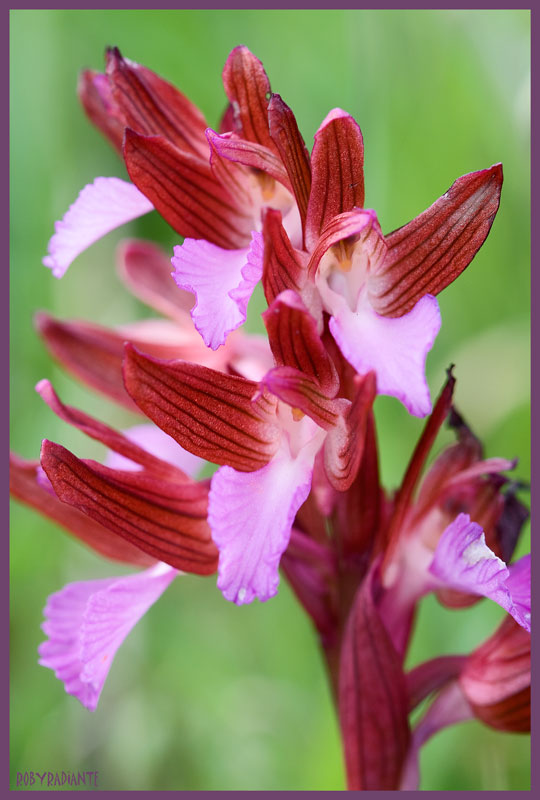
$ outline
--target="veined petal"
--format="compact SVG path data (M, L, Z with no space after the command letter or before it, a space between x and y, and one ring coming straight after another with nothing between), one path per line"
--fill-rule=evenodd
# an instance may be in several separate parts
M228 375L194 364L180 361L166 362L149 358L127 344L124 368L126 389L144 413L187 450L218 464L227 464L240 470L255 471L266 465L278 449L280 432L275 419L276 399L262 396L256 401L251 402L258 389L258 384L238 376Z
M111 534L125 539L153 557L183 571L204 575L212 574L216 570L217 552L210 536L210 530L206 521L208 485L190 480L180 483L138 471L114 471L93 461L83 461L61 446L44 440L41 453L41 463L58 497L65 503L70 504L109 530Z
M233 49L229 55L225 64L222 75L225 91L233 109L233 119L235 132L246 140L258 143L274 150L274 145L269 133L268 120L268 99L271 90L269 81L261 61L253 55L246 46L238 46Z
M122 114L115 104L107 77L103 74L90 70L85 70L80 74L77 88L78 96L86 114L91 121L110 141L121 155L125 122Z
M428 571L450 588L488 597L509 612L520 625L530 632L530 563L527 556L513 567L513 575L504 563L487 547L482 529L477 523L472 522L467 514L460 514L442 535Z
M266 466L255 472L241 473L225 465L213 476L209 497L208 519L212 532L212 537L220 552L218 570L218 586L226 599L239 605L252 602L255 597L265 601L276 594L279 582L278 568L280 557L288 545L291 529L296 513L308 496L311 485L314 457L299 454L297 458L292 458L287 445L284 441L281 449Z
M72 583L49 597L44 612L46 620L41 627L49 638L39 646L40 664L53 670L57 678L63 682L67 693L75 695L85 707L92 711L96 709L104 684L116 652L133 627L158 599L178 573L166 564L160 563L145 571L124 577Z
M75 202L71 205L61 221L55 223L55 233L49 241L48 254L43 260L43 264L51 269L56 278L62 277L74 259L92 244L114 229L153 210L154 206L134 185L115 177L99 177L83 188Z
M73 320L60 321L40 311L36 316L35 323L38 331L52 355L70 372L89 386L101 392L132 411L139 412L137 407L125 390L122 377L122 361L125 341L129 341L146 353L166 359L181 358L223 368L230 355L224 350L217 355L206 347L190 322L188 330L165 320L156 319L140 321L117 329L111 329L90 323Z
M312 182L307 210L306 229L306 242L310 251L314 247L324 227L337 215L350 211L355 207L362 208L364 203L364 175L363 170L364 154L363 139L359 126L351 116L340 109L335 109L328 114L315 135L315 141L311 158Z
M421 297L428 294L436 295L457 278L468 265L486 239L498 209L503 177L501 163L490 168L462 176L429 208L409 223L384 237L388 247L385 259L370 277L368 286L370 302L378 313L391 317L400 316L408 312Z
M279 153L288 175L300 214L302 230L304 230L311 185L311 176L310 157L292 111L284 102L279 94L273 94L268 107L268 117L270 134Z
M208 149L204 134L206 122L200 110L183 95L179 90L152 71L134 62L123 58L118 48L110 48L107 52L107 73L115 103L125 119L125 125L147 135L163 135L181 149L190 151L203 158L208 156Z
M247 246L253 225L252 215L239 209L230 193L213 175L208 161L187 151L181 150L163 136L144 136L127 127L125 134L123 152L127 169L131 179L152 202L156 209L178 234L189 237L206 239L221 247L232 249Z
M320 386L323 393L329 398L336 396L339 386L339 379L335 366L320 337L316 320L309 312L298 294L292 290L285 290L278 295L269 307L262 315L268 334L271 349L278 365L292 367L299 370L307 376L314 379Z
M36 391L52 410L61 419L77 428L88 436L103 443L111 450L116 452L118 456L132 465L136 465L147 470L155 475L182 483L187 477L181 468L177 470L170 461L165 461L160 457L158 452L152 453L158 443L154 441L154 448L145 448L144 435L135 436L131 438L127 437L96 419L75 408L62 403L49 381L45 379L36 384ZM179 447L171 440L172 445ZM142 440L140 447L138 439ZM141 426L151 428L154 426Z
M10 492L13 497L60 525L64 530L84 543L105 558L138 566L146 566L154 560L135 545L117 536L112 536L108 529L87 516L80 510L63 502L57 497L41 467L39 461L27 461L10 452Z
M189 322L188 314L193 304L193 298L191 293L175 290L170 267L171 262L169 253L149 241L137 240L133 239L122 242L118 248L116 260L119 274L122 279L135 296L139 298L145 304L184 325Z
M292 187L285 167L274 151L260 144L239 138L230 133L219 134L208 127L206 133L207 139L218 155L228 160L256 170L262 171L276 180L291 191Z
M130 441L141 447L148 453L174 466L191 477L196 477L206 461L184 449L154 424L150 423L133 426L124 432L124 436ZM119 470L132 470L141 469L140 465L114 450L110 450L104 462L107 467Z
M437 300L431 296L424 296L409 313L399 318L391 319L380 316L367 303L363 303L354 314L344 299L334 293L336 300L334 311L329 323L329 328L343 355L361 375L373 370L377 376L377 393L397 397L414 416L425 417L431 410L429 390L425 376L425 360L440 328L441 320Z
M201 335L206 345L214 350L224 344L228 334L245 322L248 303L252 293L262 274L263 245L262 234L252 231L251 247L235 250L226 250L205 240L186 239L182 245L174 247L174 255L171 262L175 270L173 277L179 288L194 293L198 301L190 312L195 326Z
M267 301L269 306L281 292L290 289L300 292L306 283L307 275L306 265L302 260L302 254L295 250L282 223L281 213L274 209L267 209L263 215L264 257L262 282Z

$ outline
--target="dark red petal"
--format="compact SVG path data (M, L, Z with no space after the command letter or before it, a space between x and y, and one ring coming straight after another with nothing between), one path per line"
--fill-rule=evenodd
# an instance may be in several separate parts
M531 640L530 634L511 618L507 616L494 634L469 657L460 677L460 685L476 716L491 727L501 730L527 733L530 729Z
M204 132L207 126L204 116L197 107L172 85L145 67L123 58L117 48L112 48L107 51L107 73L115 103L125 119L125 125L144 135L162 135L179 148L207 158L208 150Z
M371 270L375 269L385 255L386 247L377 217L373 210L355 209L332 218L322 231L320 236L314 247L308 266L308 271L310 275L314 274L323 255L333 246L347 239L353 246L361 246L369 257Z
M241 471L252 471L262 468L273 456L279 445L279 429L271 420L275 405L263 396L255 403L250 402L258 389L258 384L243 378L225 374L194 364L181 361L167 362L145 356L127 344L124 365L124 378L127 391L144 413L188 451L217 464L227 464Z
M42 446L41 463L57 495L63 502L73 506L123 539L135 545L148 554L180 570L203 575L212 574L217 568L217 550L212 541L209 527L206 520L208 485L192 481L182 484L152 477L140 472L120 471L109 469L93 461L83 461L61 446L45 440Z
M317 323L305 306L298 294L291 290L287 290L279 294L267 310L262 315L268 334L270 346L276 362L280 366L293 367L316 381L325 395L329 398L335 397L339 387L339 378L333 362L328 354L317 329Z
M270 94L270 84L261 61L254 56L246 46L238 46L232 50L228 57L222 74L225 91L233 109L234 132L243 138L263 145L271 149L275 149L268 128L268 101Z
M384 564L389 563L396 543L399 537L404 519L410 505L415 488L427 458L439 431L450 410L455 383L455 379L450 368L446 382L425 425L420 438L410 460L400 487L397 493L392 514L385 537L387 545Z
M487 237L499 205L503 176L501 163L488 169L464 175L455 181L447 192L429 208L409 223L385 237L388 248L384 261L368 281L370 303L379 314L392 317L401 316L409 311L421 297L427 294L436 295L454 281L469 264Z
M242 139L230 134L220 135L208 128L206 133L209 143L222 158L265 173L273 178L292 191L292 187L286 170L280 159L272 150L259 144Z
M333 554L326 545L318 543L293 527L290 542L280 561L280 566L300 602L311 618L323 641L330 640L337 628L338 623L334 597L336 582L338 578L337 570Z
M180 150L162 136L142 136L127 127L124 142L124 157L129 175L135 185L145 194L165 220L182 236L205 239L223 248L232 249L249 246L252 217L240 212L229 194L213 175L209 163L191 154Z
M337 215L350 211L355 207L362 208L364 203L364 175L363 170L364 156L363 139L359 126L351 116L342 112L343 116L335 116L322 124L315 136L315 142L311 158L312 182L307 212L306 229L306 243L309 250L313 249L324 227Z
M120 276L135 296L154 309L173 319L185 322L189 311L194 303L194 296L189 292L183 291L177 287L172 277L171 256L152 242L140 240L128 240L121 243L117 252L117 265Z
M355 376L356 392L352 403L343 413L340 423L334 426L329 432L325 441L324 454L325 459L324 463L327 476L332 486L338 491L343 492L349 490L356 477L364 450L368 421L376 394L376 377L374 371L362 376Z
M125 123L123 115L114 102L109 83L106 76L92 70L85 70L80 74L77 88L78 96L86 114L91 121L110 141L121 155Z
M280 293L288 289L300 292L306 282L307 271L300 259L300 254L294 249L282 224L281 212L268 208L263 215L263 232L264 242L263 275L262 279L263 287L268 304L270 305Z
M77 509L61 501L52 491L48 491L36 480L40 466L39 461L27 461L14 454L10 454L10 492L12 496L60 525L69 533L106 558L139 566L151 564L153 559L137 547L112 534L109 530L88 517Z
M355 480L348 491L338 495L335 513L335 525L337 541L341 552L346 556L356 556L355 561L363 571L367 568L372 551L376 548L377 540L382 525L384 505L384 493L380 484L375 424L372 412L369 412L367 422L363 453Z
M310 157L292 111L284 102L279 94L273 94L268 107L268 117L270 134L287 172L300 214L303 229L304 231L311 186L311 174Z
M512 490L505 493L503 508L502 512L495 526L495 539L497 546L496 551L500 558L507 563L511 560L523 526L528 519L530 515L529 509L518 499Z
M359 590L348 620L342 645L339 690L339 713L344 745L347 776L347 789L352 790L394 790L398 788L402 768L410 740L407 689L400 659L381 620L373 598L373 571L367 577Z
M138 409L126 392L123 383L122 370L123 347L126 340L130 340L139 348L153 355L165 358L175 358L182 357L197 360L206 349L198 336L192 340L184 335L179 328L165 330L168 324L163 321L156 321L162 330L162 343L145 335L145 323L134 324L123 330L113 330L90 323L79 321L64 321L56 320L45 313L40 311L35 318L36 327L51 353L62 365L86 384L106 395L130 410L138 412Z
M467 656L459 655L449 655L435 658L420 664L407 673L407 681L409 700L409 711L414 710L421 702L448 682L458 677L466 661Z
M67 423L74 426L88 436L102 443L107 447L122 455L126 458L140 465L157 477L160 476L164 479L173 480L181 483L189 480L188 476L178 468L149 453L119 432L79 410L73 407L62 403L48 380L41 380L36 387L36 390L54 413Z
M318 383L315 379L292 367L282 366L268 371L261 384L264 388L294 409L298 409L306 414L325 430L329 430L338 424L345 407L349 405L349 401L340 399L336 400L329 399L322 391Z

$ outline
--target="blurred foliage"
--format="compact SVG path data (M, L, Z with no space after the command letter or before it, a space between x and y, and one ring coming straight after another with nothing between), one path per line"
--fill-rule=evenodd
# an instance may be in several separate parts
M39 307L62 316L118 325L149 313L120 286L113 269L115 244L126 235L154 238L170 249L178 238L156 214L110 235L81 255L60 282L40 265L53 227L83 186L97 175L125 175L124 167L110 147L86 121L75 95L76 76L82 67L102 68L104 46L113 45L178 85L201 108L214 128L226 103L219 75L229 50L243 42L262 59L274 88L293 108L309 149L316 129L330 108L340 106L353 114L363 128L366 156L366 206L375 208L385 233L410 220L440 196L458 176L503 161L505 177L501 207L488 240L472 265L440 298L444 326L428 359L428 379L434 396L440 389L448 363L456 363L457 402L463 415L485 442L487 456L519 457L518 476L527 480L529 463L529 12L525 11L134 11L11 10L11 385L13 449L26 457L36 457L42 437L60 441L82 456L100 458L103 450L54 418L32 389L39 379L49 376L63 399L115 425L126 427L134 419L76 383L53 364L33 331L32 316ZM98 770L101 789L298 789L327 790L344 788L338 729L315 636L285 583L271 603L235 608L221 599L212 579L179 578L145 617L118 653L96 713L86 712L36 660L44 598L70 581L117 574L123 569L104 562L26 508L13 504L11 557L12 775L23 770ZM439 734L423 749L422 789L529 789L529 737L503 736L471 722ZM448 612L428 599L421 611L409 663L443 652L466 652L489 635L500 617L499 609L484 602L470 610ZM387 487L396 487L422 425L391 398L376 400L383 475ZM260 331L260 300L253 299L249 324Z

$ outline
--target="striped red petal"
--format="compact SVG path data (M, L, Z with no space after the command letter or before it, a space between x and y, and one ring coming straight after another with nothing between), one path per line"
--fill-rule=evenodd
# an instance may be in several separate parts
M407 689L400 659L394 648L380 617L373 598L373 570L367 576L358 592L347 623L342 648L339 687L339 713L344 746L348 790L397 790L410 739Z
M208 128L206 135L213 149L223 158L236 163L265 173L273 178L290 190L292 189L288 174L282 162L275 152L264 146L238 137L229 133L220 135Z
M169 463L153 455L119 432L74 407L63 404L48 380L44 380L38 383L36 390L54 413L67 423L74 426L86 435L102 443L111 450L140 465L157 477L161 477L166 480L173 480L180 483L188 481L188 477L183 471Z
M454 281L469 264L487 237L499 206L503 177L501 163L490 168L462 176L429 208L409 223L384 237L388 248L385 259L368 281L370 303L379 314L392 317L403 316L426 294L436 295Z
M460 685L476 716L489 726L499 730L518 732L530 732L531 639L530 634L512 618L508 616L493 635L468 658L460 677Z
M201 238L227 249L248 247L252 226L252 217L238 210L231 195L214 176L208 162L178 148L162 136L144 136L127 127L125 134L123 153L128 172L133 182L177 233L185 237Z
M142 411L185 449L216 464L226 464L240 471L255 471L265 466L278 449L280 431L274 422L275 402L263 396L258 401L251 403L259 384L238 376L226 375L199 365L180 361L163 361L143 355L130 345L126 345L124 364L124 380L127 391Z
M306 243L309 250L314 248L323 229L335 216L350 211L355 207L362 208L364 204L364 175L363 171L364 155L363 139L359 126L350 115L337 109L330 113L317 132L311 158L312 181L306 220Z
M299 293L306 284L307 273L302 255L293 247L287 234L283 227L281 213L273 209L267 209L263 216L264 255L263 264L263 275L262 279L263 287L269 306L281 292L291 289Z
M268 108L268 117L270 134L284 165L299 209L303 232L305 229L306 218L311 186L311 174L310 157L292 111L277 93L272 95Z
M125 124L123 115L117 107L112 95L110 86L106 76L92 70L84 70L79 77L77 90L80 101L88 118L109 140L120 154L122 153L122 146Z
M209 154L204 132L207 124L201 111L178 90L172 85L147 68L123 58L118 48L110 48L106 55L106 72L116 106L124 118L124 125L146 135L162 135L179 148L204 158Z
M193 295L178 288L172 278L171 259L170 255L150 241L137 240L133 239L121 243L117 252L117 266L120 276L134 295L147 305L165 315L182 323L186 322L191 308L194 302Z
M183 571L204 575L212 574L217 569L217 550L212 541L209 527L206 520L208 485L191 481L181 484L137 472L112 470L93 461L83 461L61 446L46 440L42 444L41 464L59 498L102 525L110 531L155 558Z
M268 334L270 346L276 362L280 366L292 367L316 381L324 395L330 398L335 397L339 387L339 378L333 362L326 350L318 331L316 321L306 308L299 295L291 290L286 290L278 295L267 310L262 315Z
M81 511L63 502L52 491L47 491L37 479L40 468L40 461L27 461L14 454L10 454L10 492L13 497L60 525L65 530L101 555L112 560L139 566L145 566L152 563L153 559L133 544L112 534L110 530L87 516Z
M376 394L376 377L374 371L362 376L356 376L354 380L355 384L355 395L351 404L347 404L338 423L329 432L325 441L324 454L324 464L327 477L333 487L338 491L343 492L349 490L357 475L364 451L368 423Z
M146 352L164 358L174 358L183 357L190 360L208 359L208 352L195 330L192 336L187 336L176 326L161 320L152 321L151 326L143 322L135 323L120 330L112 330L95 324L79 321L59 321L41 311L34 319L37 329L52 355L68 370L85 383L132 411L139 411L125 390L122 377L123 344L128 340ZM224 361L221 355L215 365L219 365Z
M246 140L260 144L273 150L274 146L268 129L268 100L271 91L269 81L261 61L253 55L246 46L238 46L233 49L227 59L222 74L225 91L233 109L234 132Z

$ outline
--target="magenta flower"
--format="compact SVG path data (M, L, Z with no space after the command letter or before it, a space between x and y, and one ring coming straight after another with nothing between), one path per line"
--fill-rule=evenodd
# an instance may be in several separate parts
M80 380L141 417L141 422L123 433L61 401L46 379L35 388L56 416L107 447L103 463L80 458L59 444L43 440L39 462L12 457L12 493L108 558L146 568L137 574L69 584L48 598L39 659L85 707L95 711L114 656L127 635L179 573L214 576L225 599L239 605L275 596L282 571L312 622L324 654L341 729L349 790L417 789L419 749L438 730L474 717L499 730L524 731L530 727L530 556L512 560L528 512L506 475L517 463L501 458L484 458L482 446L453 406L454 378L451 370L432 411L424 364L441 325L436 295L460 275L484 242L499 206L502 165L461 176L432 206L398 230L383 236L375 211L364 208L363 138L355 119L340 109L331 110L317 132L309 155L291 110L272 90L261 63L243 46L230 53L222 75L228 104L217 132L209 129L200 111L175 88L151 71L108 50L106 73L83 72L78 91L87 114L122 155L132 183L102 176L84 189L57 227L44 262L59 278L78 254L106 232L155 208L184 240L171 258L151 243L130 241L119 247L119 273L132 292L164 316L109 329L84 321L60 321L40 313L36 324L51 353ZM443 655L405 670L417 609L430 592L447 608L462 608L489 598L505 611L499 630L470 654ZM381 486L374 404L378 393L397 397L415 417L428 417L397 492L388 492ZM268 337L243 335L249 299L260 280L268 306L262 315ZM457 436L422 473L444 420ZM195 477L206 460L219 467L210 480ZM425 700L427 708L413 727L410 714Z

